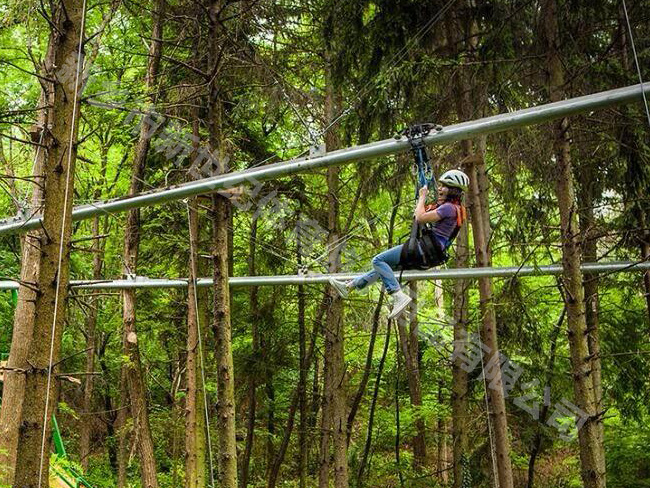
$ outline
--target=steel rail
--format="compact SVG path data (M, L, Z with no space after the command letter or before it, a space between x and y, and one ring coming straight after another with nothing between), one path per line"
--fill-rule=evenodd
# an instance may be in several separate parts
M517 276L523 277L536 276L560 275L564 268L559 264L537 266L434 269L425 271L404 271L401 278L406 281L435 280L474 279L483 277L502 278ZM340 273L338 274L317 274L295 275L230 277L229 281L230 287L271 286L322 284L327 283L330 277L342 280L354 279L361 273ZM185 288L189 285L187 279L150 278L141 276L135 278L112 280L93 281L75 280L71 281L70 286L75 289L126 289L149 288ZM650 270L650 261L637 262L584 263L581 267L582 273L589 274L631 272ZM5 280L0 282L0 290L18 289L19 285L17 281ZM213 282L212 278L199 278L196 286L205 287L211 286Z
M108 213L122 212L135 208L179 200L246 184L253 184L293 174L307 172L320 168L400 153L408 150L410 146L408 141L403 137L399 139L393 138L331 152L311 158L291 160L226 174L140 194L76 207L72 212L72 220L77 221ZM522 127L576 114L642 100L644 92L650 95L650 84L632 86L606 91L475 120L447 126L439 132L432 133L423 140L428 145L449 143L478 136ZM30 217L18 216L0 222L0 234L19 233L40 227L42 218L39 214Z

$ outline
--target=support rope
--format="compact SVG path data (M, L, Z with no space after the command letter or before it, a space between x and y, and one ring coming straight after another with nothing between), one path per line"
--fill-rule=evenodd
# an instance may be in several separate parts
M625 0L622 0L622 4L625 16L630 39L632 49L639 81L641 86L641 90L649 126L650 126L650 110L645 92L643 89L644 85L643 79L637 54L634 41L633 34L629 18Z
M203 403L205 418L205 433L208 447L209 459L209 466L211 482L211 487L214 488L215 484L213 464L213 455L210 434L210 422L208 410L207 392L206 388L204 359L202 343L202 336L200 322L200 317L198 303L198 296L197 277L198 269L195 262L195 258L196 250L192 239L190 229L190 266L192 266L194 287L194 304L195 308L200 362L201 378L203 394ZM188 230L190 226L190 204L188 200L187 204L188 218Z
M42 488L43 474L43 461L45 454L46 437L48 422L48 414L50 399L50 393L52 381L52 373L56 326L57 328L59 298L61 286L61 271L64 248L64 238L66 226L66 213L70 196L70 189L72 157L74 137L77 115L77 107L79 92L79 80L81 69L81 59L84 35L86 12L86 0L83 0L81 24L80 28L74 89L72 118L70 132L68 147L68 158L66 172L65 192L64 197L57 267L56 286L54 306L53 321L51 329L51 336L49 356L47 376L47 383L45 407L43 418L39 473L38 488Z
M479 334L478 338L479 342L479 352L481 360L481 368L483 379L483 384L485 393L486 413L489 438L492 462L492 467L494 483L495 488L499 488L499 484L498 471L496 459L496 451L494 445L494 436L493 429L490 417L490 408L488 400L487 381L485 373L485 367L483 357L482 341Z

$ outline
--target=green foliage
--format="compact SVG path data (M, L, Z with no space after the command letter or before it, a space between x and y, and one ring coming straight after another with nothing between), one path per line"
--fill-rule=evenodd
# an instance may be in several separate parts
M641 488L650 486L650 454L647 448L650 438L650 430L647 426L647 422L626 421L622 416L616 415L608 424L606 432L608 485L616 488L620 487Z
M93 462L90 464L90 468L88 472L84 474L84 478L95 487L110 488L115 488L116 486L115 474L109 463L104 459L93 458ZM135 483L136 478L132 479Z

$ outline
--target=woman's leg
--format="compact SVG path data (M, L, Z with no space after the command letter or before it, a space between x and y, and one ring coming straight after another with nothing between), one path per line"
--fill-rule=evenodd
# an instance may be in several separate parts
M362 289L381 278L382 281L388 293L393 293L401 289L393 271L398 269L402 245L398 245L375 256L372 260L373 270L358 278L353 281L352 286L357 289Z

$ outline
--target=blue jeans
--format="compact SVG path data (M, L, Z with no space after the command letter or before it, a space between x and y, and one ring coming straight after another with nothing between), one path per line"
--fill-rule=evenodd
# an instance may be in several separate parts
M373 283L381 278L387 292L391 294L400 290L400 286L393 272L395 270L400 269L399 264L401 251L403 245L400 244L375 256L372 260L373 270L357 278L353 282L353 287L360 290Z

